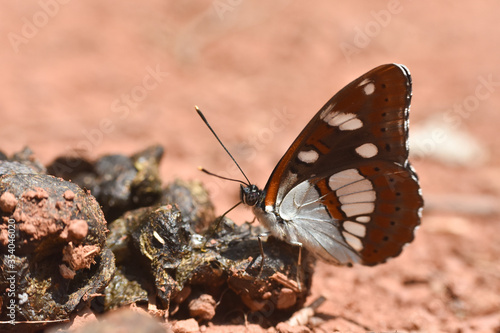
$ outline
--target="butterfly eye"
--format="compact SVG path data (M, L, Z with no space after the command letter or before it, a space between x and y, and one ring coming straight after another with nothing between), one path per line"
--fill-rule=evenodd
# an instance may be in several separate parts
M240 185L240 190L241 188L240 195L241 201L245 204L251 206L255 206L258 202L262 195L262 191L258 189L259 188L255 185Z

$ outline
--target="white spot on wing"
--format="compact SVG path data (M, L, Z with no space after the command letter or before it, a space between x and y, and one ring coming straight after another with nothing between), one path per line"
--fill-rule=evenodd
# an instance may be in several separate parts
M370 180L362 178L363 180L352 183L341 188L336 191L337 196L343 196L355 193L359 193L360 192L373 190L373 185Z
M362 225L362 224L350 221L347 221L343 223L343 228L348 232L353 235L360 237L364 237L366 234L366 226Z
M298 159L303 162L309 164L315 163L318 160L319 156L318 152L317 152L314 150L311 150L307 151L302 151L298 153Z
M339 189L340 188L358 181L365 179L364 177L359 174L358 170L354 169L349 169L333 174L329 179L329 185L330 189L334 190L334 191Z
M344 237L346 241L354 250L358 251L358 252L362 250L363 248L362 242L356 237L346 232L342 232L342 234Z
M373 83L369 83L365 85L363 89L364 89L364 93L367 95L372 95L375 90L375 85Z
M355 150L358 154L359 155L364 158L370 158L376 155L377 155L378 151L377 147L374 144L370 143L366 143L356 148Z
M353 130L361 128L363 125L362 121L361 120L357 118L354 118L344 123L339 126L339 129L343 131L346 130Z
M326 114L322 115L323 121L327 122L329 126L334 126L339 127L340 130L354 130L362 127L363 125L362 121L358 119L356 115L352 113L344 113L336 111Z
M339 199L340 203L345 204L353 203L368 202L374 202L376 198L376 194L375 191L371 190L372 191L367 191L349 194L348 195L340 196Z
M368 214L373 212L375 207L374 203L356 203L352 204L343 204L341 207L342 211L344 212L347 217L349 217L357 215Z
M348 113L336 112L334 116L332 117L327 117L327 118L331 118L328 120L328 124L331 126L338 126L352 119L356 119L356 115L351 113ZM325 122L326 120L327 119L325 117Z
M324 121L327 123L331 123L329 122L336 117L339 113L338 111L331 111L323 116L322 119Z
M370 222L371 219L370 216L358 216L356 219L356 221L363 223L367 223Z

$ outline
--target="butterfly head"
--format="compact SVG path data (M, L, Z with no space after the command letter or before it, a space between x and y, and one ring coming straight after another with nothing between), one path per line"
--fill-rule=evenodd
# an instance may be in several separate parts
M257 205L262 197L262 195L263 191L259 189L256 185L248 184L250 185L242 185L244 184L240 185L240 195L241 201L245 204L249 206L253 206Z

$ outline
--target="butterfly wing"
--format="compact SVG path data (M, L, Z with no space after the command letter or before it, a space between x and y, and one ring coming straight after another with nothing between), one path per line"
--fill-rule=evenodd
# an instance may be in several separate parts
M369 265L377 264L398 255L405 244L413 241L413 232L420 222L420 211L423 204L417 178L408 161L408 116L411 98L411 78L408 70L403 65L389 64L377 67L350 83L325 104L304 129L285 154L274 170L264 190L265 196L260 209L277 215L276 221L281 221L285 239L300 243L327 261L338 263L358 262Z

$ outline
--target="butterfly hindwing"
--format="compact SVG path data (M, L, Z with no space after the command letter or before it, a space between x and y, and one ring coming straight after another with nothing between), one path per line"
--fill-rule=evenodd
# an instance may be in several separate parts
M414 237L414 231L420 222L419 210L423 203L419 191L419 186L412 171L402 167L397 164L385 161L379 161L370 163L357 165L357 168L347 169L320 180L316 184L321 204L325 206L332 220L337 225L343 238L360 256L362 264L371 265L383 262L388 258L398 256L404 245L411 242Z

